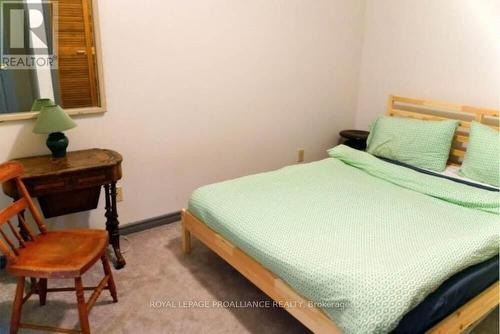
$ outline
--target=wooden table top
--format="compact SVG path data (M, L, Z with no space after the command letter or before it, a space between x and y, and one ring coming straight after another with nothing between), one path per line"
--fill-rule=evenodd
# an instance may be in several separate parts
M114 151L105 149L88 149L86 150L72 151L67 153L67 156L63 158L54 158L50 155L39 156L16 159L12 159L19 162L24 166L24 174L22 178L26 179L51 175L53 176L62 174L82 171L90 169L108 167L119 165L122 161L122 156L118 153Z

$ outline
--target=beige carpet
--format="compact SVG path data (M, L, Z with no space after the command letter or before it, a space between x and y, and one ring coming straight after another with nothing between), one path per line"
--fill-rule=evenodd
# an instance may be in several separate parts
M248 281L217 256L198 242L194 242L193 253L187 258L180 253L179 223L128 236L129 242L123 241L123 248L129 248L125 255L128 262L127 268L115 272L119 296L119 304L113 304L106 290L92 311L90 320L93 333L285 333L308 333L306 329L285 311L279 308L238 308L242 302L270 300ZM49 294L47 305L40 308L35 298L29 301L23 309L23 322L34 322L73 328L78 326L74 293L63 293ZM11 306L15 289L14 280L3 271L0 271L0 334L7 333ZM475 334L498 333L498 312L494 312L474 330ZM97 283L101 273L101 266L96 266L83 280L88 285ZM184 301L198 304L196 308L181 308ZM218 301L233 302L233 308L224 308ZM72 281L58 282L51 283L59 286L70 285ZM24 334L30 331L19 331Z

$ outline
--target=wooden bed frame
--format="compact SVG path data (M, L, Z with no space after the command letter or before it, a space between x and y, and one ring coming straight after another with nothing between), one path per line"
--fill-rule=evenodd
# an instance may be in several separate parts
M211 229L203 222L186 210L182 210L182 246L184 254L189 254L191 250L191 235L193 235L237 270L314 333L341 333L340 329L322 310L311 305L309 301L297 293L287 284L251 257L220 235ZM450 154L450 163L459 164L464 155L465 150L464 146L468 141L468 131L471 119L498 128L499 110L470 107L439 102L396 96L390 96L387 110L387 114L392 116L411 117L422 119L457 119L461 121L459 130L460 134L455 136L454 147ZM455 311L427 332L434 334L446 334L461 333L480 320L499 305L499 282L497 281L477 296Z

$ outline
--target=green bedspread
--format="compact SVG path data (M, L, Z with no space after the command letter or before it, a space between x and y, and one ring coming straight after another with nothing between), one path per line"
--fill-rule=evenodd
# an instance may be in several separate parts
M329 317L346 333L385 333L396 327L401 318L453 274L498 254L500 237L499 193L478 189L418 172L382 161L366 153L353 150L345 146L339 146L329 151L330 158L312 163L287 167L274 171L240 178L203 187L194 192L189 203L189 210L213 229L236 245L286 282L304 297L321 305Z

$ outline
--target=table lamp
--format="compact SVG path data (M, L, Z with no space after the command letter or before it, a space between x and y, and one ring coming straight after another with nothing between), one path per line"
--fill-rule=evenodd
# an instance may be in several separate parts
M41 98L34 100L34 101L31 108L31 111L41 111L42 107L48 105L54 105L54 103L51 99L47 98Z
M47 105L42 107L34 127L33 132L39 134L49 134L46 143L51 152L53 158L61 158L66 156L66 152L69 142L67 138L62 131L76 127L76 124L61 107L55 104Z

